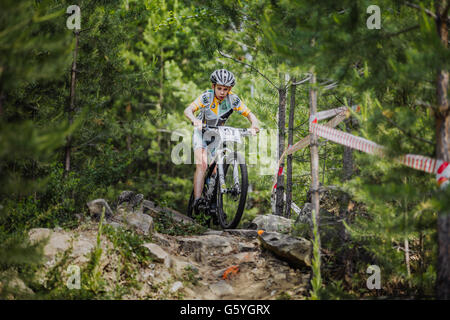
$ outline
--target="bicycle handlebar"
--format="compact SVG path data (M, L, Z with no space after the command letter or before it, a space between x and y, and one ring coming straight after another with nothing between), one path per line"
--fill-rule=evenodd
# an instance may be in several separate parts
M248 136L252 135L251 130L250 128L238 128L227 126L211 126L206 124L202 124L202 131L206 131L204 130L209 129L217 130L220 128L229 128L233 130L238 130L242 136Z

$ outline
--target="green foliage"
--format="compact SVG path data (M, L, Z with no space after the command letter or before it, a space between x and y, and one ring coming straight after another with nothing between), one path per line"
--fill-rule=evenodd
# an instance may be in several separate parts
M323 289L322 285L321 268L320 238L317 221L315 212L312 213L313 229L313 236L314 234L313 243L312 268L313 276L311 280L311 286L312 290L310 292L310 300L316 300L321 299L321 293Z
M148 237L142 236L135 233L133 231L121 228L115 228L109 225L106 225L104 230L106 235L113 245L121 254L123 259L129 261L133 261L136 263L143 265L147 264L151 260L149 257L147 252L148 250L141 245L152 240Z

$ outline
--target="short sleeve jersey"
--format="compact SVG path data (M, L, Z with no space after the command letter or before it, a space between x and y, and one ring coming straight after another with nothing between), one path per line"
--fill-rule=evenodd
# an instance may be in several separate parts
M209 89L201 94L190 106L193 107L194 112L200 109L200 113L197 116L198 119L211 126L223 126L231 114L235 111L244 116L247 117L250 111L237 95L230 91L226 98L221 102L216 98L213 90Z

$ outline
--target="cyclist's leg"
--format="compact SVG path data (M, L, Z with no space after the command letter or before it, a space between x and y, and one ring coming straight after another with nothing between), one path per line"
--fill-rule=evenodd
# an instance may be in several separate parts
M207 168L207 153L205 148L196 148L194 151L194 155L196 166L196 170L194 176L194 199L196 199L200 198L202 193L204 182L205 175Z
M216 148L209 145L207 151L208 151L207 153L208 159L208 163L211 163L215 156L216 152ZM212 173L214 175L216 174L217 170L217 164L216 164Z
M193 143L194 155L194 162L196 166L196 170L194 176L194 201L201 197L202 192L203 188L205 175L207 168L207 161L206 142L204 141L200 130L194 128L193 140L192 138Z

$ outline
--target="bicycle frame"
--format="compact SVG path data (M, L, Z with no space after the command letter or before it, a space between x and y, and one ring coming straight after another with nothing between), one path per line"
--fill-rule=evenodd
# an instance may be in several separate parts
M214 143L211 147L217 147L215 156L208 165L209 166L214 163L216 163L219 182L221 194L226 193L232 190L236 192L240 192L240 188L238 168L239 163L238 159L232 159L233 171L233 180L234 184L231 188L227 188L225 183L224 160L227 160L228 155L232 154L232 149L226 147L226 141L220 142L215 139ZM223 126L220 128L239 132L240 137L243 137L251 135L250 131L246 129L241 129L230 127ZM217 134L219 127L205 126L204 128L209 130L205 132L206 135L210 135L213 133ZM208 194L212 193L212 190L208 190Z

